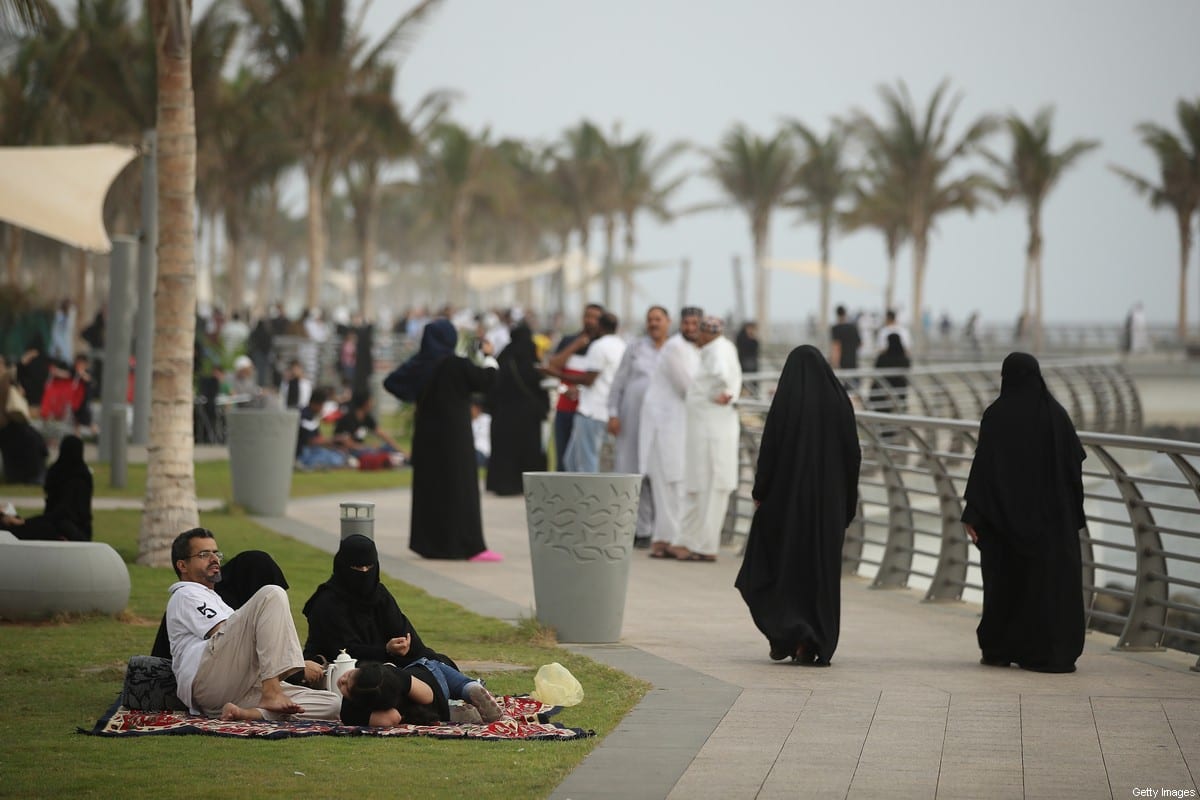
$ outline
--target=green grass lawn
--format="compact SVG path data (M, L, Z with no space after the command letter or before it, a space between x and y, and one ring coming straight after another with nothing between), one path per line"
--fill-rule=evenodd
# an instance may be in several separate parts
M96 539L111 544L128 563L133 588L127 611L118 618L98 616L33 625L0 625L0 797L106 797L132 793L156 798L389 797L407 796L488 798L545 797L596 744L599 738L568 742L478 742L418 738L388 739L326 737L275 741L251 741L195 736L113 739L76 735L76 727L89 728L120 692L127 657L149 652L174 574L170 568L148 568L135 565L139 511L102 511L95 514ZM514 694L530 692L538 665L560 661L582 682L586 695L582 704L562 711L556 721L606 735L645 693L647 685L600 664L558 648L531 621L517 628L476 614L390 578L386 582L427 643L459 661L492 661L518 665L523 669L483 675L494 693ZM330 575L330 555L274 533L239 515L204 513L201 523L217 532L222 550L231 555L250 548L270 551L288 576L293 613L303 637L307 625L299 610L315 586Z

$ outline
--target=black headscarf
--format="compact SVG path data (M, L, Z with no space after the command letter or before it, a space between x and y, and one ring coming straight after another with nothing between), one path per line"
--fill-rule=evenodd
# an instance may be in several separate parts
M775 649L791 654L799 644L807 648L808 657L818 663L828 663L837 645L840 620L840 575L844 535L857 510L857 487L861 456L854 413L849 397L822 354L809 344L792 350L785 364L762 432L753 496L759 504L753 519L743 561L736 583L756 623Z
M1077 547L1078 530L1085 525L1080 463L1087 457L1067 412L1049 392L1034 356L1014 351L1003 361L1001 395L987 408L981 420L979 439L965 492L966 507L962 519L978 528L981 536L1002 536L1020 553L1032 556L1051 536L1066 536L1069 547Z
M214 589L231 608L238 609L243 605L261 588L268 585L277 585L286 590L289 585L280 567L268 553L258 550L250 550L238 554L222 565L221 578Z
M333 572L329 580L319 587L303 610L307 616L313 600L324 589L330 588L353 607L363 608L373 606L385 599L386 595L381 589L378 553L374 541L362 534L354 534L342 540L334 559ZM372 568L367 571L358 571L354 567L368 565Z
M434 370L445 358L453 356L457 344L458 334L453 324L447 319L441 318L430 322L424 327L420 350L403 364L386 377L383 385L386 390L401 400L407 402L416 402L431 378Z
M496 402L505 394L529 400L544 414L548 410L549 402L548 395L540 389L541 377L536 368L537 358L536 349L530 328L523 324L511 328L509 343L500 354L497 359L499 370L496 383L493 388L492 403Z

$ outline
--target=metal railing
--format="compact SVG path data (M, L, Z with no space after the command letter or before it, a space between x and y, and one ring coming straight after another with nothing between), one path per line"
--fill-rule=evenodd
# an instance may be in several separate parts
M997 362L918 366L907 369L865 369L837 371L837 375L858 398L865 409L949 419L978 419L999 393L1001 364ZM1077 428L1110 433L1136 434L1142 430L1143 411L1136 387L1120 362L1111 358L1042 360L1041 371L1051 392L1062 402ZM744 376L743 382L750 394L757 399L769 399L778 378L778 372L760 372Z
M1079 433L1088 456L1084 464L1086 528L1080 531L1085 603L1089 627L1118 635L1117 649L1136 650L1171 648L1200 654L1200 444L1088 432ZM960 522L964 490L978 434L978 422L862 411L857 414L863 457L858 514L847 532L843 554L843 573L869 577L875 589L921 588L927 601L980 600L982 589L978 558ZM754 507L751 495L762 423L769 404L747 398L739 403L742 422L741 482L729 504L724 541L744 544Z

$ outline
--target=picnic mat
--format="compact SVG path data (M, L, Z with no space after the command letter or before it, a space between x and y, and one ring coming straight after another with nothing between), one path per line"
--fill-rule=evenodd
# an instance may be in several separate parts
M496 722L476 725L444 723L432 726L402 725L389 727L349 726L335 722L306 720L283 721L227 722L179 712L130 710L116 702L90 731L79 727L78 732L91 735L117 737L130 736L195 734L230 737L276 739L325 735L342 736L424 736L449 739L512 740L570 740L595 736L595 731L568 727L547 721L562 708L547 705L527 696L497 696L505 716Z

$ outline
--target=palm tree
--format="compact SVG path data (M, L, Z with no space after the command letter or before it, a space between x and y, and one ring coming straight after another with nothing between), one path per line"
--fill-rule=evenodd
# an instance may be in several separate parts
M618 143L614 149L613 158L616 182L615 206L622 220L624 232L623 241L624 246L622 276L623 319L632 323L633 310L632 305L634 254L637 242L636 231L636 218L639 212L647 212L661 222L668 222L675 217L666 203L687 178L686 173L666 180L662 174L688 147L683 141L670 143L657 153L653 153L653 137L649 134L643 133L626 142Z
M769 139L760 137L738 124L725 134L717 150L709 154L709 175L720 185L732 204L744 211L750 223L755 267L755 317L760 335L764 340L769 336L768 319L768 275L765 263L768 253L771 216L774 210L781 205L794 183L798 160L787 131L781 130Z
M353 223L358 243L360 270L358 285L358 311L366 320L371 317L372 294L370 290L370 280L376 269L380 207L383 189L382 174L388 164L412 155L422 140L445 113L449 105L450 94L440 91L428 93L406 116L393 99L395 68L385 67L377 71L370 89L354 99L353 112L347 119L351 140L346 149L348 154L343 173L348 201L353 213Z
M348 154L338 146L347 142L336 130L350 114L354 96L372 83L376 71L387 66L387 58L409 47L420 24L442 0L421 0L393 24L372 48L361 30L362 18L350 22L348 0L299 0L299 10L294 12L284 0L243 0L255 32L254 45L278 90L289 98L290 128L300 134L308 190L308 273L306 304L310 307L318 305L327 245L325 202L333 179Z
M820 336L827 336L829 329L830 287L830 241L838 216L840 203L852 190L854 183L852 170L846 166L845 159L847 136L845 128L835 120L827 136L823 139L797 119L787 125L801 145L801 153L794 180L794 194L790 204L800 209L803 217L818 225L821 268L820 303L818 317Z
M39 11L40 28L37 34L18 39L8 70L0 77L0 146L34 146L68 142L79 127L71 106L72 85L77 76L77 67L85 48L83 40L63 21L55 8L49 7ZM25 231L17 226L6 223L5 272L7 284L18 286Z
M878 231L884 238L887 263L887 276L884 289L883 304L884 309L894 309L898 252L907 237L908 216L904 201L903 187L888 170L887 165L875 163L868 153L868 165L862 168L850 193L851 201L849 209L840 216L839 223L845 231L853 231L868 228Z
M48 17L54 13L53 7L48 0L0 0L0 31L7 32L14 32L20 30L40 30L46 22Z
M1005 122L1012 140L1012 151L1008 161L989 155L989 159L1002 169L1001 196L1008 200L1018 200L1024 207L1029 234L1027 246L1022 311L1033 323L1035 354L1041 351L1043 336L1042 272L1042 250L1043 246L1041 214L1046 198L1067 169L1074 165L1083 155L1100 146L1096 140L1077 140L1057 152L1050 146L1053 107L1046 107L1039 110L1029 123L1014 114L1007 117Z
M1187 304L1186 297L1187 269L1192 241L1192 218L1200 206L1200 98L1194 101L1178 100L1176 114L1183 136L1178 137L1170 131L1154 123L1142 123L1137 128L1144 144L1151 149L1159 163L1160 182L1156 183L1118 166L1111 166L1114 172L1127 180L1139 194L1149 197L1153 209L1168 207L1175 213L1180 247L1178 334L1181 341L1187 337Z
M907 229L912 242L913 288L911 309L914 342L921 348L924 340L921 319L923 305L923 290L930 233L940 215L961 209L971 213L983 204L985 194L994 185L985 175L977 172L957 173L960 162L980 149L982 141L997 127L997 120L987 115L970 122L962 136L953 139L950 130L954 115L962 99L961 93L947 100L949 81L943 81L934 91L925 110L921 112L916 108L905 84L902 80L896 87L881 87L879 91L885 107L885 118L882 125L859 111L855 116L855 129L874 159L885 165L889 178L897 181L907 213Z
M192 84L190 0L149 0L149 10L156 47L158 98L157 136L159 213L151 424L145 502L140 526L138 563L157 567L170 563L170 545L175 534L198 525L193 460L193 349L195 318L194 212L195 206L195 130Z
M615 220L612 201L613 185L609 143L599 128L584 119L579 125L564 132L557 165L561 194L571 211L585 265L590 255L590 232L594 216L605 217L608 249L606 264L610 262ZM607 304L610 287L606 286L604 299Z
M469 223L478 203L496 190L498 184L502 183L494 147L488 142L489 132L486 128L476 137L454 123L439 123L433 130L429 142L418 158L422 186L429 212L445 224L451 269L450 303L460 307L466 300L466 270Z

